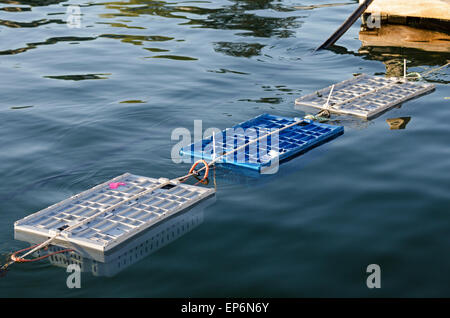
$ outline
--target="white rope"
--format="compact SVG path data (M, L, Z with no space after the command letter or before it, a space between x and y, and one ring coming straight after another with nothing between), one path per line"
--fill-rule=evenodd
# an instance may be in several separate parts
M332 107L336 107L353 101L362 97L366 96L384 89L397 84L397 81L392 81L392 82L387 84L380 87L369 90L366 92L359 95L353 96L355 97L350 98L338 103L332 105Z
M59 234L57 234L46 241L38 245L37 246L26 253L24 255L20 256L20 258L24 258L29 255L33 253L42 248L44 248L50 244L56 237Z
M213 161L216 157L216 146L215 148L216 144L215 139L215 135L214 133L212 137L213 139Z
M256 139L252 140L245 144L240 146L222 155L211 161L208 165L208 166L212 166L214 164L219 160L224 157L228 156L228 155L240 150L251 144L252 144L262 139L289 128L299 124L303 120L298 120L294 119L294 123L292 123L283 127L273 131Z
M408 78L412 79L416 78L421 79L425 76L440 70L450 65L450 62L447 62L446 64L439 67L434 68L425 72L424 70L422 73L416 72L407 73L405 77Z
M407 75L407 67L406 63L407 65L407 61L408 60L404 59L404 64L403 62L404 70L404 79L406 79Z
M447 62L445 65L432 69L422 74L422 76L424 76L440 70L450 65L450 62Z
M135 200L145 195L163 187L172 183L178 183L183 180L195 174L193 172L181 177L175 178L171 180L167 179L168 180L127 199L98 212L80 222L70 226L62 230L44 242L38 245L20 257L22 259L38 250L46 247L64 232L68 232L92 220L98 216L113 210L117 208L125 203ZM245 147L262 139L289 128L299 124L303 120L295 120L295 122L278 129L251 141L224 154L218 157L215 157L211 162L207 164L209 167L213 165L217 162L222 158L227 156ZM205 169L207 167L203 167L196 172L199 172ZM213 135L213 142L215 147L215 139Z
M331 98L333 90L334 90L335 85L333 84L332 86L326 102L324 106L326 110L327 109L328 109L329 106L329 102Z

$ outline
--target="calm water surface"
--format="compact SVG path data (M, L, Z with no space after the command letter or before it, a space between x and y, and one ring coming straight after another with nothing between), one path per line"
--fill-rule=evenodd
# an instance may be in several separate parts
M305 111L294 109L294 98L360 73L381 75L405 57L410 61L408 71L425 71L445 64L450 57L448 52L433 53L407 49L362 47L358 37L360 21L331 49L314 55L312 51L355 9L357 1L248 0L244 1L116 1L0 0L0 172L0 258L3 262L9 252L24 247L25 243L13 240L13 222L29 214L125 172L154 177L175 177L184 174L190 166L171 162L171 131L179 126L192 130L194 119L203 119L203 127L225 128L263 113L300 117ZM336 122L345 126L344 135L282 166L279 175L260 179L232 176L223 171L219 179L216 203L205 210L203 223L194 230L112 278L82 274L82 289L71 290L66 287L66 271L45 262L15 266L6 278L0 279L0 296L126 297L209 296L450 296L450 236L450 100L448 68L425 77L437 85L434 93L407 103L369 122L340 116ZM382 289L370 291L365 285L367 264L378 263L382 269ZM68 5L80 5L81 28L67 28ZM390 130L386 118L411 117L405 130Z

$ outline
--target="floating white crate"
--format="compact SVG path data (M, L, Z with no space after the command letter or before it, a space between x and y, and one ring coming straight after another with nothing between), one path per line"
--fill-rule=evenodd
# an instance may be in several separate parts
M67 252L50 256L49 260L51 264L60 267L66 267L72 264L77 264L80 268L82 272L90 272L96 276L106 276L110 277L115 275L172 242L194 229L202 223L204 218L204 209L215 202L214 196L197 204L185 211L181 212L154 225L104 254L88 254L84 251L71 252ZM44 254L59 251L64 248L50 245L48 252L42 253Z
M354 115L368 119L378 115L387 110L395 106L413 98L434 90L435 86L432 84L408 81L403 78L393 77L388 78L363 74L351 79L335 84L330 100L329 104L327 108L326 104L332 85L308 95L296 99L295 104L299 106L308 106L321 109L327 109L334 113Z
M157 187L167 181L127 174L122 175L63 201L15 222L14 227L16 239L32 243L40 243L59 233L52 244L63 247L68 247L78 250L90 250L96 253L100 252L104 253L148 228L169 217L185 210L214 194L215 189L181 184L170 184L140 196L139 194ZM112 183L125 183L114 190L108 186ZM77 227L66 229L75 225Z

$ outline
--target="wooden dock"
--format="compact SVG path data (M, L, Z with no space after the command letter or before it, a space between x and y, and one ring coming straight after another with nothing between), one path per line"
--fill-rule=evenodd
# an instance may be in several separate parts
M384 18L397 18L401 17L406 18L406 17L441 20L450 20L450 0L378 0L374 0L372 4L366 9L366 14L379 14ZM364 0L359 0L361 4Z
M359 38L361 41L363 47L400 47L417 49L425 51L436 52L450 53L450 35L446 34L447 33L431 30L426 30L403 25L387 24L378 29L362 29L359 34Z

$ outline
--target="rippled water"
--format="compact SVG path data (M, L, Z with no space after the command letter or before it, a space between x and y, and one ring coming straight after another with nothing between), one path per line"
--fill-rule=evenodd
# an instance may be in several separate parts
M43 0L0 0L0 87L1 91L0 158L0 253L3 261L9 252L26 246L13 238L13 222L27 215L127 171L138 175L174 177L184 174L189 167L185 164L174 164L170 159L172 129L179 127L193 128L194 119L203 119L203 127L226 128L265 112L285 116L299 116L305 113L294 109L294 98L360 73L382 75L398 68L404 56L410 61L408 71L425 71L445 64L450 57L449 51L433 52L396 48L362 47L358 37L360 21L330 50L312 54L313 50L355 9L357 1L223 1L140 1L94 2ZM217 201L204 211L204 222L194 230L111 278L83 274L81 290L67 289L65 270L46 263L16 265L0 283L0 296L81 296L85 297L128 296L450 296L449 282L450 174L448 68L426 76L426 80L437 85L434 93L407 103L369 122L341 116L337 122L345 126L345 135L281 166L279 175L258 179L235 176L219 170ZM382 271L382 289L370 291L366 286L366 266L373 263L380 264ZM70 28L66 25L68 5L80 5L81 28ZM411 117L405 130L390 130L386 118Z

